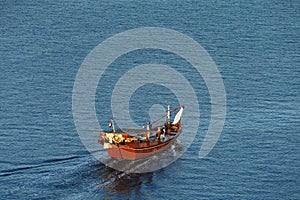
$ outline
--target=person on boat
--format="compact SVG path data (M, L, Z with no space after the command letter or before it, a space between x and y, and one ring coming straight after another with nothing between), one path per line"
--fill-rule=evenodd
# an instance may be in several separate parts
M147 125L147 130L151 130L152 129L152 125L149 121Z
M165 131L168 135L171 131L171 122L167 121L169 122L165 122L164 125Z
M164 126L161 130L160 138L158 139L163 140L164 140L166 131L165 130Z
M148 122L147 127L146 137L146 141L149 141L150 137L151 124L152 123Z
M161 127L159 126L157 127L158 129L156 136L159 141L161 136L162 131Z

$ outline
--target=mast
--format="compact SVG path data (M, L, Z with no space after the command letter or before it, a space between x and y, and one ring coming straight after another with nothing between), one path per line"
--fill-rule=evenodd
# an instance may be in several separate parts
M168 111L167 114L168 124L170 121L170 105L168 103L167 107Z
M112 128L114 133L116 133L114 125L114 123L112 123Z

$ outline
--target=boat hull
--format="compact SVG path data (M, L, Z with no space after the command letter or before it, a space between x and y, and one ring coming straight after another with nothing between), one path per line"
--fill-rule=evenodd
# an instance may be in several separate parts
M164 150L171 146L176 140L176 139L179 135L179 133L172 138L168 140L163 142L159 141L151 142L144 142L141 144L132 144L122 145L106 143L104 141L104 147L112 158L120 159L121 160L125 159L126 160L135 160L145 158L163 151Z

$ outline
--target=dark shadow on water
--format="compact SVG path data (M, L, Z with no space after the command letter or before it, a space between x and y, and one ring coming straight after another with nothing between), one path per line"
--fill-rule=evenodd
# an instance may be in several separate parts
M146 173L142 174L125 174L122 172L115 170L111 168L107 168L106 167L105 172L102 176L103 181L104 181L102 185L101 185L108 194L130 194L133 192L137 194L140 193L140 187L145 184L151 184L152 182L153 172Z

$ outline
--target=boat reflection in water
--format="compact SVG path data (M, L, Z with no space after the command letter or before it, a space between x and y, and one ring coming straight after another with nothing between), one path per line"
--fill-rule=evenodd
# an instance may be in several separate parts
M133 190L138 193L139 191L139 187L143 184L148 184L152 182L153 172L160 169L165 166L174 161L183 154L183 147L181 143L176 142L168 148L163 151L158 153L153 156L147 158L136 160L120 160L112 158L105 159L106 165L117 168L123 171L119 171L109 167L106 167L105 171L102 175L102 187L109 193L131 193ZM143 171L148 171L148 173L139 173Z

